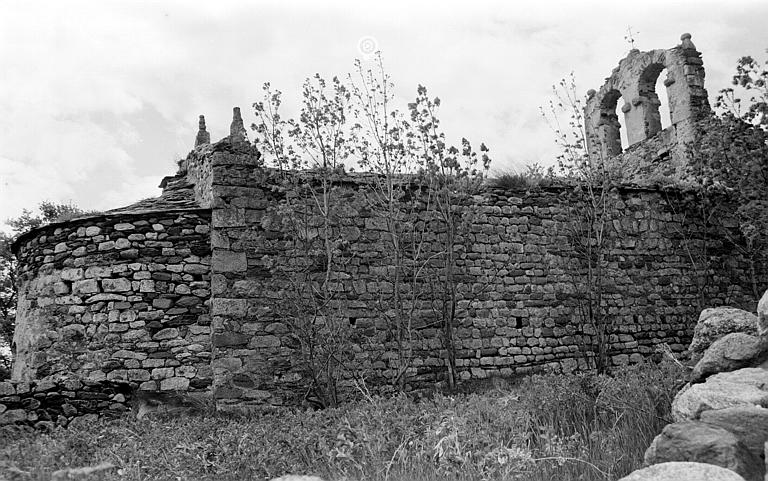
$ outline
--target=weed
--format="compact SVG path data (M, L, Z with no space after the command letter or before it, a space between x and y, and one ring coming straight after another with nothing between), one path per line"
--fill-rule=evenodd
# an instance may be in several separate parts
M288 473L312 473L330 480L434 481L441 480L614 480L641 466L644 451L669 418L670 402L683 371L672 363L657 365L648 363L622 369L610 377L584 374L532 375L507 388L477 394L439 395L416 402L403 395L387 398L373 397L365 401L317 411L286 409L250 417L199 414L187 417L151 417L145 421L128 418L59 429L50 434L18 433L0 440L0 479L20 470L31 473L26 479L49 479L50 473L67 466L78 467L110 461L121 470L103 474L103 480L215 480L269 479Z

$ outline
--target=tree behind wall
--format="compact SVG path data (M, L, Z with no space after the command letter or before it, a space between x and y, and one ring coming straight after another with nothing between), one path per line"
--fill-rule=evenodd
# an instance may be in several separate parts
M541 113L555 135L555 141L561 151L557 158L559 174L567 184L575 186L573 193L576 197L570 209L570 218L565 233L578 259L569 269L577 304L576 315L583 339L582 354L587 367L596 369L600 373L607 371L610 365L610 338L615 320L609 313L605 297L607 285L611 282L607 259L608 239L613 219L611 192L617 181L618 172L612 172L602 156L588 152L584 113L584 102L576 92L575 75L571 74L552 87L552 97L546 108L541 107Z
M88 213L72 204L64 204L45 201L38 206L38 214L24 208L21 216L6 221L7 225L11 227L13 234L9 235L0 231L0 380L5 374L7 377L12 358L4 354L3 348L10 350L14 330L17 298L16 285L16 259L11 250L11 245L18 236L33 229L52 223L69 220L79 215Z
M757 301L766 287L766 280L759 278L758 266L766 261L768 246L768 59L762 64L749 55L739 58L732 80L733 87L720 89L714 106L720 114L704 121L699 127L697 141L686 147L689 169L705 206L713 197L726 196L734 201L740 236L725 234L732 247L741 252L749 261L749 277L753 295ZM717 215L717 204L710 209Z
M426 88L419 87L416 101L409 105L409 117L392 107L392 85L377 54L375 64L367 70L357 62L355 77L349 76L346 88L334 79L334 89L344 93L344 101L334 103L330 112L319 94L305 92L304 108L299 120L283 119L279 114L280 94L266 85L264 101L254 104L259 122L253 126L258 135L257 143L274 161L283 178L300 179L301 173L287 170L310 168L311 176L330 188L328 198L336 207L327 212L339 211L339 165L331 172L312 163L317 156L295 141L300 130L318 132L301 125L337 116L338 124L334 134L344 155L357 162L370 175L358 185L355 207L371 213L372 229L382 231L381 241L386 245L378 259L364 261L378 272L379 298L369 307L387 327L385 345L394 346L388 354L386 381L400 389L406 389L419 330L437 330L448 383L453 388L456 384L455 346L453 341L460 279L456 267L469 217L462 212L462 204L479 188L489 162L484 145L479 154L473 151L468 141L463 140L461 148L450 147L440 129L437 115L440 99L428 97ZM346 335L353 328L338 322L338 327L329 331L305 329L308 334L322 338L313 340L306 336L302 349L310 372L328 364L320 358L308 359L309 345L334 346L340 339L348 346ZM342 318L341 305L345 293L334 290L330 295L334 302L308 306L310 310L324 309L337 310L316 317L325 319ZM330 236L321 235L316 238L337 246L344 245L343 219L330 216ZM326 249L330 280L343 272L345 254L334 247ZM288 189L301 206L315 198L317 192L294 185ZM283 225L283 235L292 242L307 243L303 229ZM312 282L303 272L283 272L290 285L301 286ZM332 364L340 370L345 368L340 355L334 354ZM355 374L337 372L336 379ZM320 202L311 201L319 210L323 210ZM290 208L295 214L303 210Z

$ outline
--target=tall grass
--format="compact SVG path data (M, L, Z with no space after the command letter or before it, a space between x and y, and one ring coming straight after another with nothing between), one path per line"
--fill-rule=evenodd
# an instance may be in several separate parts
M100 478L110 480L214 480L268 479L287 473L311 473L335 480L565 480L613 480L640 466L645 448L668 420L676 380L683 375L671 366L646 364L621 370L613 377L582 375L540 375L527 378L504 390L453 396L437 395L431 399L414 401L404 396L381 398L320 411L285 410L252 417L202 416L140 420L129 418L55 431L50 434L7 434L0 441L0 478L24 471L23 479L48 479L51 472L62 467L93 465L107 460L122 468Z

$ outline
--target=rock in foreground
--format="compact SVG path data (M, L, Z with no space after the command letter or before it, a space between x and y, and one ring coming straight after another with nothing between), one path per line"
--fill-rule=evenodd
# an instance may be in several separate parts
M708 347L714 342L729 333L740 332L752 335L758 335L758 318L753 314L744 310L731 307L704 308L694 329L694 335L689 350L694 360L698 361Z
M733 433L721 427L710 425L697 421L687 421L667 425L661 434L657 436L645 454L645 463L650 465L660 463L675 461L701 462L726 468L739 474L749 481L763 481L763 462L759 455L755 456Z
M680 391L675 397L672 404L672 416L675 422L699 419L702 412L712 410L743 406L768 406L768 370L757 368L744 368L732 372L720 373L709 377L706 382L692 385Z
M325 481L321 478L316 476L302 475L285 475L280 477L271 479L271 481Z
M756 366L768 359L768 340L755 336L739 332L727 334L711 344L695 367L691 375L691 383L701 382L710 375L722 372L727 372L746 367Z
M701 421L708 424L721 427L735 434L744 445L757 457L764 457L764 447L768 439L768 409L756 406L747 406L705 411L701 415Z
M745 481L743 477L730 470L721 467L703 463L691 462L668 462L655 465L635 471L618 481Z

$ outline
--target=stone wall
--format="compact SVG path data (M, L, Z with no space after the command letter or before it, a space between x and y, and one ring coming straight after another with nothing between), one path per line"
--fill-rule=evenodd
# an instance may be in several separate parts
M55 381L51 380L24 382L0 382L0 429L10 426L32 426L38 429L50 430L57 426L66 426L77 418L87 419L100 416L120 415L129 409L131 389L127 383L108 381L94 381L64 378Z
M308 400L317 384L309 369L308 344L297 327L314 313L299 301L316 301L310 289L299 293L292 273L301 271L302 254L283 220L299 213L286 203L286 174L306 193L316 182L312 173L287 174L264 168L258 152L243 139L227 139L215 144L200 144L180 166L180 174L163 179L164 195L111 213L48 226L24 235L15 243L19 259L19 297L13 378L21 381L81 378L82 382L124 382L132 389L212 394L220 409L299 404ZM545 368L566 371L593 366L599 335L582 314L586 296L586 264L575 231L584 194L570 185L486 189L466 201L462 208L468 223L456 240L456 319L449 351L435 301L443 276L432 264L414 284L409 362L401 382L407 390L445 383L449 352L453 352L458 381L522 374ZM744 308L754 302L748 272L753 267L736 246L740 238L726 198L721 199L724 213L705 225L693 194L676 189L624 187L608 193L602 308L608 323L606 344L612 364L636 363L663 342L679 353L688 345L700 306L731 305ZM400 380L403 355L393 311L394 285L386 221L370 205L368 176L339 174L334 183L335 218L329 234L339 241L334 247L339 263L330 274L334 294L315 321L339 328L340 339L316 338L321 350L331 342L343 342L337 385L341 399L355 392L355 384L384 392ZM429 257L441 250L442 226L417 208L424 231L424 256ZM309 196L306 239L322 239ZM759 258L754 271L761 291L768 287L768 268ZM417 205L423 194L415 188L410 194ZM311 260L322 273L322 254ZM633 149L655 149L652 140Z
M15 380L53 379L73 375L92 381L127 381L142 390L205 390L210 383L210 320L207 302L210 296L209 211L202 209L109 214L44 227L24 236L17 242L19 265L17 326L14 338L15 357L12 375Z
M584 324L578 310L583 304L584 264L572 241L574 210L581 196L568 186L521 191L487 190L466 208L473 213L472 225L460 241L457 325L453 334L459 379L466 380L518 374L546 368L566 371L586 367L596 344L594 327ZM300 403L312 388L306 365L306 349L291 325L291 280L275 270L274 265L290 265L296 258L285 244L285 231L269 219L284 200L268 171L258 168L258 159L243 151L213 153L212 276L213 353L214 394L220 407ZM612 324L607 342L613 364L631 363L653 354L658 344L667 343L678 353L689 343L699 304L747 306L754 301L746 273L750 264L726 238L739 239L735 223L727 215L715 220L716 225L704 227L690 195L682 191L627 188L610 193L610 221L607 225L604 310ZM380 307L392 299L384 224L360 200L361 183L350 177L339 182L340 216L337 227L345 240L343 268L334 274L339 289L333 314L348 327L347 364L354 367L340 381L342 388L352 392L353 377L375 389L391 383L397 374L399 356L390 325ZM415 307L420 313L414 325L413 360L406 377L413 389L445 381L446 352L428 300ZM768 278L764 263L757 267L762 290Z

